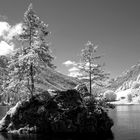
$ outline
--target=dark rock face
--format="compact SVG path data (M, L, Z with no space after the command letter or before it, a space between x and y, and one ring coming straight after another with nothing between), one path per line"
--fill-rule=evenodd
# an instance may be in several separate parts
M75 88L83 97L90 96L90 93L89 93L86 85L84 84L79 84L81 85L77 85Z
M85 133L92 132L97 133L102 132L106 132L110 130L113 124L112 120L108 117L107 113L104 110L102 106L101 106L91 97L87 100L83 99L80 94L77 90L73 89L74 90L61 91L57 91L57 95L53 96L53 97L48 93L44 93L33 97L29 100L27 101L19 102L12 108L8 111L6 115L0 122L0 131L12 132L23 133L49 133L68 132Z

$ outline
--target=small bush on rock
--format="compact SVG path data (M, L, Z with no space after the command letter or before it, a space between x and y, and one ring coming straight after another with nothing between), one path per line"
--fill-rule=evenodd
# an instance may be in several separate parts
M132 89L136 89L140 88L140 82L134 82L132 86Z
M104 93L104 98L108 101L115 101L116 99L116 94L113 92L115 91L109 90Z
M129 93L127 96L127 98L128 102L132 102L132 94Z

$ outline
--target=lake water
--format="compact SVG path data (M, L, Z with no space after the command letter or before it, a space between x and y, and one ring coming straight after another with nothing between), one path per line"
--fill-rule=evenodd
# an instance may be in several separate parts
M113 125L112 130L114 134L114 140L140 140L140 105L130 105L128 106L118 106L113 110L110 111L109 114L112 119L113 117L114 123L114 127Z
M104 140L140 140L140 105L135 105L131 106L118 106L113 110L109 111L109 115L114 121L114 125L112 128L112 135L108 137L103 139ZM79 139L77 138L70 138L62 136L58 137L54 136L44 136L46 137L39 135L15 135L4 133L0 133L0 140L43 140L47 139L48 140L68 140ZM7 109L6 107L0 107L0 119L4 116ZM91 139L98 140L94 138L93 138L89 138ZM87 138L83 138L85 139L87 140Z

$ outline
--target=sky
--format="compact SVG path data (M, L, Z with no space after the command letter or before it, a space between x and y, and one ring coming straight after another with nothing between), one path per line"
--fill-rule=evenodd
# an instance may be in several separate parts
M21 25L23 18L24 13L27 9L27 8L31 1L33 3L33 7L37 14L43 21L49 25L48 29L51 33L48 39L51 43L50 47L52 51L55 58L54 62L57 67L57 70L65 74L67 74L75 69L73 64L79 60L80 51L85 47L84 45L90 40L93 44L98 45L98 53L105 56L101 60L106 63L105 70L111 73L111 77L116 77L121 74L132 66L136 64L140 59L140 1L138 0L31 0L0 0L0 55L8 53L13 50L14 46L11 36L15 35L16 33L20 33Z

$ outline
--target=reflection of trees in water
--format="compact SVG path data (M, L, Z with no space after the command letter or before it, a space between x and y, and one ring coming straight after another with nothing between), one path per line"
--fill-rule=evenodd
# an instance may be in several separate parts
M39 139L37 139L37 135L36 134L28 135L23 134L25 135L21 134L22 135L16 134L12 134L4 133L0 133L0 140L35 140L39 140ZM43 140L41 138L40 140Z
M7 133L0 133L0 140L8 140L8 136Z
M87 140L94 140L92 139L98 140L102 139L103 140L114 140L114 137L112 131L109 132L105 134L102 134L101 132L101 134L97 136L97 135L86 133L88 134L79 134L79 135L76 133L72 134L71 132L70 134L66 133L68 134L64 133L66 134L62 133L49 135L48 134L44 135L32 134L27 135L23 134L19 135L20 134L12 134L4 133L0 133L0 140L47 140L45 139L50 140L76 140L80 139Z

